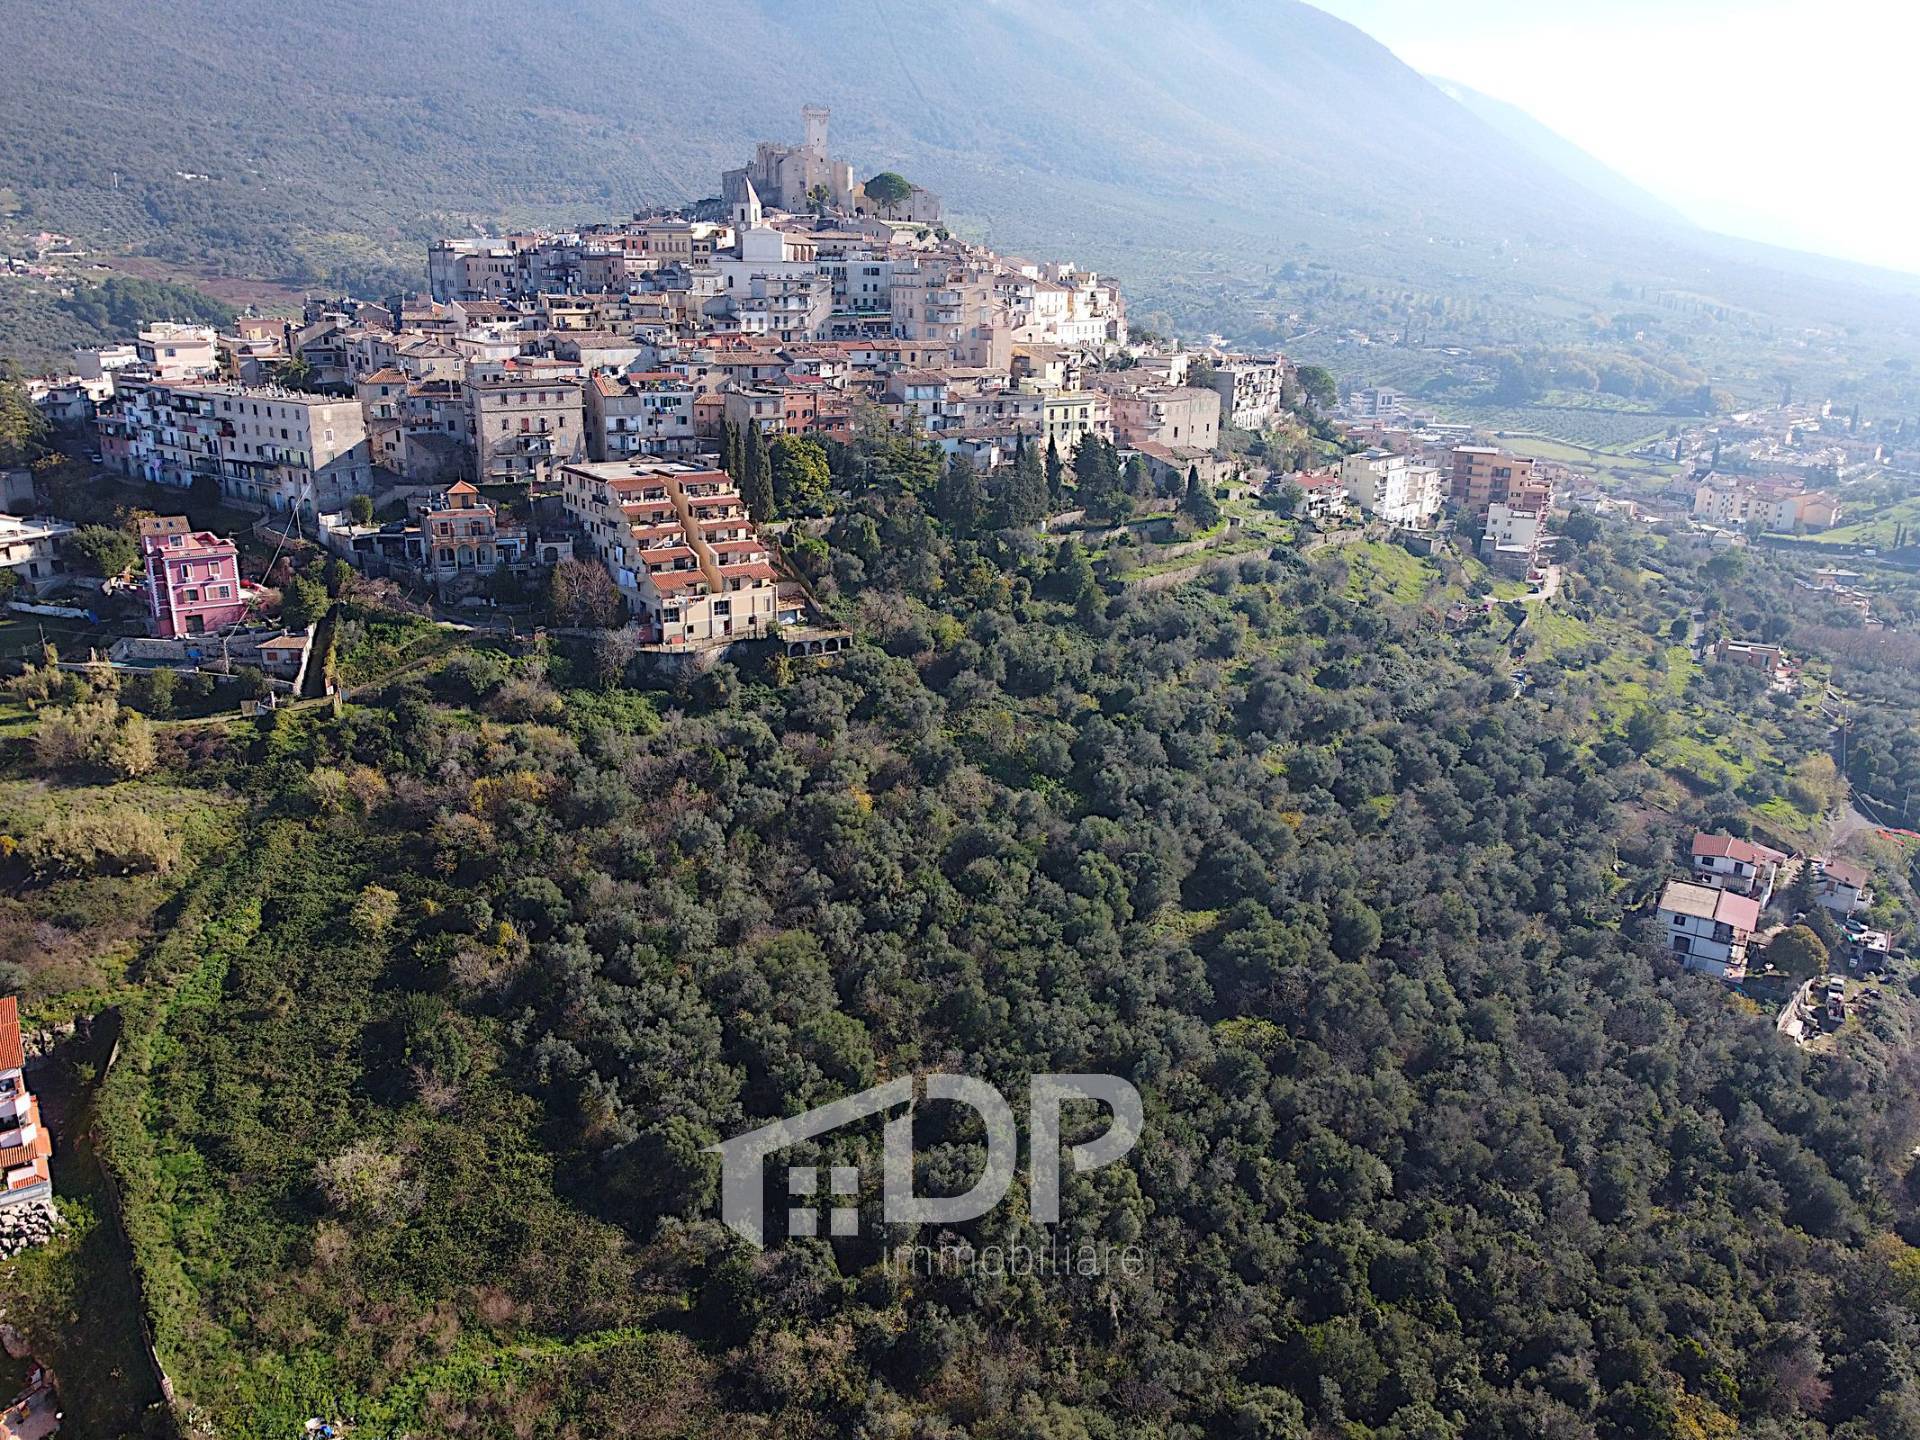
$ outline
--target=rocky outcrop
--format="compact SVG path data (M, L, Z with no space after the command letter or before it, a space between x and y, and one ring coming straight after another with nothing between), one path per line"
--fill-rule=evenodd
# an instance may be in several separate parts
M51 1202L46 1200L34 1200L0 1208L0 1261L9 1260L34 1246L46 1243L62 1224Z

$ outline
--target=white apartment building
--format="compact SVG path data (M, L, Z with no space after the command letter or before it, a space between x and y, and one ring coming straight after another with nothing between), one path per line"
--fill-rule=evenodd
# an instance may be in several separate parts
M769 546L759 536L729 475L682 461L637 459L616 462L569 464L560 469L563 506L610 571L645 631L658 643L696 647L766 634L777 614L776 574Z
M1524 575L1538 564L1542 545L1546 539L1548 514L1543 506L1511 506L1503 502L1494 502L1489 506L1480 547L1481 558L1504 574Z
M1220 397L1222 422L1234 427L1252 430L1268 429L1285 410L1284 391L1290 368L1284 357L1274 356L1269 358L1229 357L1215 362L1210 383Z
M10 570L19 577L21 588L28 593L37 592L65 574L65 566L58 553L58 544L74 532L76 526L63 521L34 517L20 517L0 513L0 569Z
M597 373L590 378L585 388L588 457L595 461L617 460L637 455L676 456L693 454L698 448L695 408L698 388L683 376L666 371L619 374Z
M1377 448L1344 457L1341 474L1349 497L1365 514L1403 528L1430 529L1443 510L1447 493L1446 477L1439 467L1421 462L1416 457Z
M295 511L308 516L344 507L353 495L371 492L374 482L372 449L359 400L283 389L198 381L167 383L117 381L115 400L98 419L103 455L133 477L164 485L187 487L202 474L217 479L223 494L244 505L278 512Z

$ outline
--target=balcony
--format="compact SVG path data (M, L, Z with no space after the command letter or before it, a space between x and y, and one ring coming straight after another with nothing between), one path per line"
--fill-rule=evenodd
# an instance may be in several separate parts
M38 1137L38 1126L30 1120L24 1123L14 1124L12 1128L0 1131L0 1149L22 1148L33 1145Z

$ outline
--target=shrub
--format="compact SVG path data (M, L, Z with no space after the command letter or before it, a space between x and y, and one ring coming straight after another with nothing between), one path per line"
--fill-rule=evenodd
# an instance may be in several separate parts
M23 845L22 852L36 872L46 875L168 873L181 859L182 845L161 820L144 812L118 806L106 809L71 812L52 819Z

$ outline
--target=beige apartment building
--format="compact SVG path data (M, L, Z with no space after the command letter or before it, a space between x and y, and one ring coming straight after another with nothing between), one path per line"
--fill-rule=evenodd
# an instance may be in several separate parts
M1105 392L1088 390L1047 392L1043 396L1043 432L1040 442L1053 441L1063 457L1070 456L1082 436L1092 433L1108 440L1113 438L1112 407L1110 398Z
M1220 396L1211 388L1177 387L1156 387L1120 391L1112 396L1112 428L1120 442L1130 445L1149 443L1175 448L1211 451L1217 447L1219 436Z
M1465 511L1483 522L1491 505L1497 503L1544 510L1551 507L1552 487L1543 479L1535 477L1535 459L1481 446L1455 446L1450 455L1450 498Z
M765 635L777 616L776 574L769 545L760 538L731 479L725 472L675 460L636 459L565 465L559 470L563 505L627 597L636 618L652 640L667 645L698 647Z

